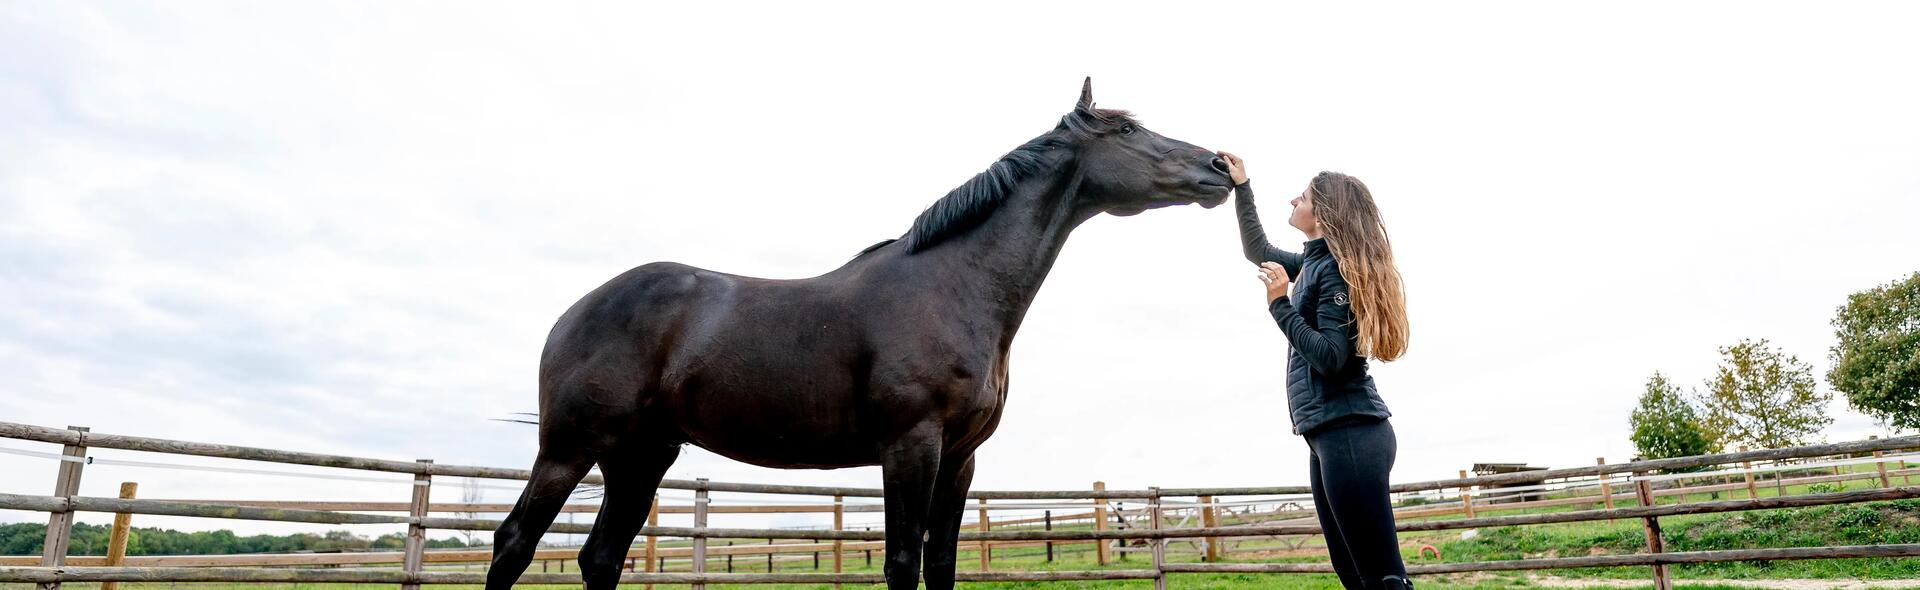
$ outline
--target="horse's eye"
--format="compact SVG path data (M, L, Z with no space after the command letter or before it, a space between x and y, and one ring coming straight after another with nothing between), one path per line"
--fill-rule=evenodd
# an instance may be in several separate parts
M1131 125L1124 125L1120 130L1121 135L1131 135L1134 131L1134 127Z

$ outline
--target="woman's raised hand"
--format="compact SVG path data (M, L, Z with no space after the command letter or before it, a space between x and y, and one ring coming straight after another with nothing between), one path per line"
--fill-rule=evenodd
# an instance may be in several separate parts
M1221 157L1227 164L1230 177L1235 185L1241 184L1247 182L1247 174L1243 160L1237 156L1225 151L1218 151L1217 155Z

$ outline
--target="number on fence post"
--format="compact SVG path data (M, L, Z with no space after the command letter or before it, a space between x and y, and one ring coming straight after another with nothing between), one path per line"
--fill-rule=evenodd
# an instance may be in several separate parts
M1107 513L1105 499L1097 496L1094 500L1094 528L1096 532L1104 532L1107 528ZM1109 557L1108 539L1095 539L1097 565L1107 565ZM1106 487L1104 482L1097 481L1092 484L1095 491L1105 491Z
M1203 505L1202 520L1202 527L1212 528L1219 527L1214 498L1210 496L1203 496L1199 498ZM1204 560L1208 562L1219 562L1219 550L1220 538L1210 536L1204 538L1205 548Z
M707 478L698 478L694 502L694 529L706 529L707 523L709 497L708 482ZM707 538L702 535L694 538L692 552L692 571L697 574L705 573L706 560ZM691 585L692 590L704 590L704 583L696 583Z
M417 590L421 587L417 578L423 569L425 540L426 532L420 521L428 516L431 477L428 473L417 473L413 482L409 511L410 519L404 545L404 558L403 569L408 575L408 582L401 584L402 590ZM434 462L430 459L419 459L418 463L428 467Z
M125 557L130 529L131 513L116 513L110 538L108 552L105 563L109 567L121 566ZM137 482L123 482L120 486L119 495L120 499L134 499L137 494ZM119 583L115 581L107 581L101 583L101 590L117 590Z
M1643 517L1649 554L1663 553L1663 543L1657 517ZM1637 496L1642 507L1650 507L1654 505L1654 497L1650 482L1644 479L1636 481ZM1654 590L1672 590L1672 584L1668 574L1667 565L1657 564L1653 566L1655 586Z
M990 531L990 520L987 507L988 500L981 497L978 501L978 527L980 532L984 533ZM990 570L991 555L989 541L983 539L979 542L980 562L980 571L985 572Z
M645 572L652 573L664 568L658 568L656 563L658 552L658 537L649 530L645 542ZM653 497L647 521L647 527L652 528L657 527L659 523L660 507L659 495L656 493ZM649 583L644 585L646 590L653 590L654 585Z
M1471 486L1464 485L1460 487L1460 494L1466 518L1475 518L1475 512L1471 492ZM1459 470L1459 477L1464 480L1467 476L1467 470ZM1320 508L1316 506L1316 512Z
M69 425L68 429L80 434L76 444L63 445L63 456L58 467L54 496L69 498L77 493L86 459L85 435L89 428ZM74 522L73 513L70 509L50 512L43 548L42 567L58 567L64 564L71 536L71 529ZM59 590L61 582L46 582L38 584L39 590Z
M1166 538L1156 538L1151 540L1151 551L1155 590L1166 590L1166 575L1163 570L1166 542ZM1157 531L1162 528L1162 500L1159 487L1150 487L1150 504L1149 509L1150 529Z

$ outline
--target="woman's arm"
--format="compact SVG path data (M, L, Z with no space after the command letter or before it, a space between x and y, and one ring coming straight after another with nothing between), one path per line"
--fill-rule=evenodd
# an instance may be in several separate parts
M1235 185L1236 200L1235 204L1243 247L1243 252L1247 259L1257 265L1266 262L1278 262L1284 269L1289 279L1297 276L1302 262L1302 255L1275 248L1268 240L1259 220L1253 201L1253 193L1247 176L1244 160L1230 153L1221 151L1216 154L1226 162L1230 178Z
M1243 253L1249 261L1258 264L1264 262L1276 262L1285 268L1289 278L1297 277L1302 261L1301 254L1286 251L1271 245L1260 222L1249 180L1235 187L1235 205L1243 248Z
M1309 327L1288 296L1282 295L1272 300L1269 309L1276 322L1294 348L1306 359L1313 369L1323 375L1332 375L1343 369L1354 356L1354 329L1348 287L1333 265L1320 266L1326 276L1320 278L1316 309L1318 329Z

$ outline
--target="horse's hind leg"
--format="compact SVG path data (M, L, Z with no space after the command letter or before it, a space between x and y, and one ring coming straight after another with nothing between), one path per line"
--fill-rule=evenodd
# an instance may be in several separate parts
M592 458L580 450L572 449L561 451L544 444L532 470L531 478L515 506L495 532L493 558L487 574L486 590L506 590L511 588L530 563L540 540L578 483L592 466Z
M598 462L605 482L602 504L593 528L579 555L580 570L587 590L610 590L617 585L622 567L634 539L646 520L661 478L679 455L680 445L652 443L633 449L609 453Z

